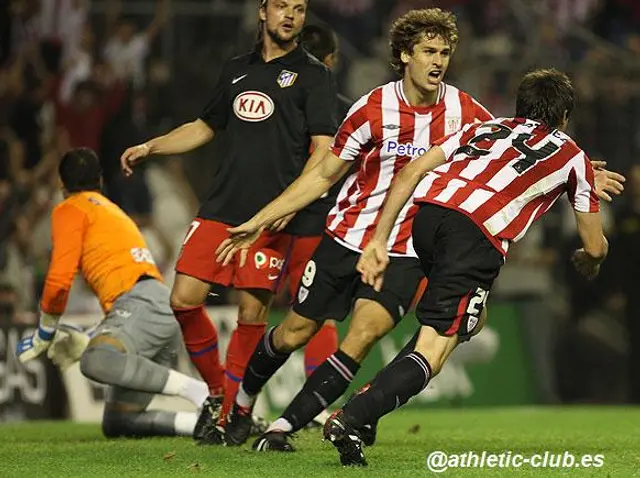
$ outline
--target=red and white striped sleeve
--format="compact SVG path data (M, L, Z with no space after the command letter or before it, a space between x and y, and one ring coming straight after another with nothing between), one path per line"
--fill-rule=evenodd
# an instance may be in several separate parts
M475 112L475 120L482 122L489 121L495 119L491 112L487 109L481 104L472 97L471 98Z
M581 151L571 160L573 164L569 174L568 187L568 197L575 211L586 213L599 211L599 199L596 192L594 171L590 161L584 152Z
M365 145L372 140L370 110L371 110L370 99L371 94L367 94L359 99L350 109L346 117L335 136L331 148L332 153L341 159L347 161L352 161L356 160L363 150Z
M470 140L474 135L476 130L481 123L471 123L464 126L461 130L434 141L433 146L438 146L443 150L448 162L450 161L455 151Z

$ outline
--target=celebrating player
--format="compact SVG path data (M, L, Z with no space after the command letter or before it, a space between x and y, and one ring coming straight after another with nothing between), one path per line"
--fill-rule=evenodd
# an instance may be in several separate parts
M398 323L408 310L419 283L423 276L411 242L410 227L413 212L408 204L397 223L388 245L392 255L388 280L380 291L363 284L355 267L362 249L370 240L388 188L393 178L405 165L425 151L434 140L460 129L462 125L493 118L488 112L467 94L442 81L459 38L454 15L439 9L413 10L397 20L390 33L394 67L403 79L375 89L360 99L351 109L336 136L330 152L318 166L307 171L276 200L243 225L231 230L233 236L219 247L220 260L229 261L237 248L242 248L241 263L249 245L266 225L299 209L320 197L355 164L356 172L348 177L327 220L327 228L320 244L305 268L292 311L282 324L266 333L254 352L237 397L226 432L228 439L240 444L248 438L249 421L241 418L249 413L261 388L284 363L292 352L305 345L327 319L342 320L353 310L349 332L336 352L314 371L288 408L254 444L256 450L293 451L286 435L301 428L344 393L372 346Z
M324 157L336 128L335 112L336 94L335 82L327 68L304 51L297 41L305 19L308 0L264 0L260 5L261 38L254 51L226 62L212 98L199 119L181 126L165 135L128 149L122 156L121 164L125 174L131 174L131 166L150 154L180 154L194 149L210 141L219 130L225 130L229 139L229 152L222 162L211 191L186 235L182 251L176 266L177 275L171 295L171 306L181 327L191 359L209 386L212 395L219 395L224 390L223 418L232 403L251 354L264 332L269 306L278 283L291 236L300 233L304 225L299 220L287 225L289 217L273 222L271 231L263 232L250 250L251 262L244 268L235 263L223 265L216 261L215 250L228 235L228 227L243 223L279 194L300 175L306 163L310 167ZM233 333L227 352L225 380L218 355L216 330L206 313L203 305L212 283L233 287L239 291L238 327ZM307 157L311 146L315 152Z
M417 317L421 325L413 351L383 369L368 390L357 395L325 424L324 435L338 450L342 465L367 465L362 450L361 428L402 405L426 387L458 344L468 340L482 329L481 314L493 283L503 264L510 244L521 239L534 221L540 219L565 191L573 208L583 247L575 252L572 259L576 269L589 279L596 277L608 251L608 243L603 233L593 168L586 155L564 131L574 104L574 91L568 76L553 69L532 71L522 79L517 95L515 118L502 118L465 127L459 132L437 141L428 152L402 170L394 182L376 228L358 263L363 282L380 291L389 277L383 277L389 263L387 245L399 215L412 195L419 208L412 226L413 243L429 285L417 308ZM612 193L620 194L624 178L614 174L609 186Z
M18 343L18 357L23 362L34 359L47 350L50 357L58 353L52 343L64 343L68 352L80 356L81 371L88 378L111 386L102 421L104 435L109 437L186 435L201 439L214 430L216 414L206 383L170 369L181 344L180 329L169 306L169 293L140 232L132 220L119 208L100 193L102 177L99 159L91 149L79 148L66 152L58 166L65 199L52 213L53 252L43 291L39 327L35 333ZM58 329L59 320L65 309L70 289L78 268L98 297L106 316L89 340L67 328ZM180 396L203 408L201 414L181 412L145 411L154 394Z

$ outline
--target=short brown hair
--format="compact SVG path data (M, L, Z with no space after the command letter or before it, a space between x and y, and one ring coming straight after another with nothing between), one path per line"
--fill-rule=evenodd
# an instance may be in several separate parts
M453 51L459 41L459 36L455 14L438 8L411 10L394 21L390 31L390 43L392 55L391 65L398 74L403 75L405 66L401 59L401 52L412 53L415 46L422 40L425 35L429 38L442 37L450 46Z
M529 72L522 79L518 89L516 101L516 116L541 122L552 128L557 128L563 123L565 113L569 116L574 107L574 89L570 80L566 74L555 69L540 69Z

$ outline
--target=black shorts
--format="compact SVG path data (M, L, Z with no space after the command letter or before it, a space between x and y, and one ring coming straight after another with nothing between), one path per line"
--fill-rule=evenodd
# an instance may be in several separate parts
M469 340L477 325L491 288L504 262L504 257L487 238L484 234L466 215L454 210L431 204L424 204L417 213L412 228L412 235L415 249L421 262L424 273L428 279L427 289L417 305L416 316L421 324L435 329L440 335L449 336L458 335L461 342Z
M385 273L382 290L378 292L361 281L361 275L355 269L361 253L346 248L325 233L320 243L304 269L298 288L293 307L294 312L309 319L320 321L330 319L341 321L349 314L355 301L360 298L370 299L382 305L393 317L394 323L398 323L409 309L423 274L418 259L409 257L391 257L389 265Z

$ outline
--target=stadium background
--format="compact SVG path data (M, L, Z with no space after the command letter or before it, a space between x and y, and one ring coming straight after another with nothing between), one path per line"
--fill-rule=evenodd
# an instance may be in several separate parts
M630 178L625 196L605 208L606 227L612 243L612 256L595 283L585 283L571 270L568 255L578 242L570 211L562 203L513 250L490 298L490 328L464 347L448 367L411 405L447 407L590 403L603 405L640 402L640 308L637 300L640 229L640 4L632 0L313 0L308 23L328 22L340 35L342 64L337 74L341 92L353 99L394 77L387 63L386 33L390 20L412 7L440 6L457 12L462 39L445 80L474 95L496 115L510 115L514 89L521 74L534 67L554 66L571 74L579 96L570 132L593 159L603 159ZM224 149L224 137L185 157L155 158L128 180L118 174L118 159L122 150L198 115L225 58L250 48L255 37L257 0L128 0L124 1L10 0L0 5L0 422L39 418L68 418L97 421L100 417L102 389L86 382L75 368L62 377L45 359L21 367L14 356L16 340L37 322L37 306L50 250L48 223L50 209L60 200L54 171L60 152L71 146L91 146L100 152L107 177L106 192L140 224L169 282L183 235L216 169L217 154ZM300 355L286 366L265 392L261 410L281 409L302 385L304 374ZM391 358L416 326L411 316L375 349L361 373L360 384ZM65 320L90 326L101 318L98 304L81 280L76 281ZM235 313L233 292L216 290L209 303L211 317L220 325L222 351L233 327ZM270 320L278 321L286 310L287 297L281 296ZM133 29L133 41L118 49L118 37ZM183 407L181 403L168 401L168 406ZM189 367L183 356L180 367Z

